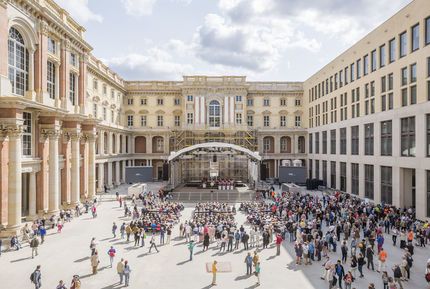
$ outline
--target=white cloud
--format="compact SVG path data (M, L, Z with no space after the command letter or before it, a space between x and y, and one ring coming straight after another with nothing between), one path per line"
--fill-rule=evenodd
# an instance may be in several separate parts
M88 0L57 0L56 2L63 8L67 10L72 16L74 18L79 22L83 22L84 23L90 21L95 21L100 22L104 21L102 16L91 11L88 5Z
M193 69L192 65L182 63L177 61L179 53L185 55L188 53L189 49L185 43L177 40L171 40L169 43L162 47L154 46L145 50L145 53L137 52L126 54L103 61L114 70L119 72L125 79L166 80L178 79L182 75L191 73Z
M134 16L139 16L148 15L152 14L154 5L158 1L156 0L120 0L123 4L127 14Z

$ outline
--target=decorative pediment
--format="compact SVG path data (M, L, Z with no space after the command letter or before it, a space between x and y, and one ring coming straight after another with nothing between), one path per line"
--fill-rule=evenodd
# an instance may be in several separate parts
M303 113L304 112L300 110L297 110L293 113L296 115L302 115Z
M148 110L142 109L144 110L140 110L139 113L140 114L149 114Z
M105 99L102 103L103 106L108 106L109 104L110 103L106 100Z
M158 110L154 113L159 114L164 114L166 113L162 110Z
M288 113L288 111L286 110L283 110L279 111L279 114L283 115L287 115Z
M179 109L175 109L173 112L174 115L178 115L182 114L182 111Z
M267 110L266 110L261 113L265 115L270 115L271 113L271 111Z
M253 115L256 113L252 110L247 110L246 114L247 113L249 115Z
M116 108L116 104L111 104L111 109L115 109Z
M125 111L126 116L127 115L134 114L136 113L132 110L129 110Z
M94 101L92 102L99 102L100 101L100 97L98 96L94 96L92 100Z

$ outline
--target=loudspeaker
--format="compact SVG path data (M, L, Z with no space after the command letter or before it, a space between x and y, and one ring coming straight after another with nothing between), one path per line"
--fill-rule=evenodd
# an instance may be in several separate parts
M169 177L169 167L168 163L164 163L163 166L163 179L164 181L168 181Z
M267 176L267 168L266 164L261 164L260 167L260 180L266 180Z

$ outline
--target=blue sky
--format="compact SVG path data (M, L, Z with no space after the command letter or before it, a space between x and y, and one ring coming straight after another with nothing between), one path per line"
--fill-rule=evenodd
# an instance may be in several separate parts
M183 75L246 75L248 80L261 81L302 81L306 79L339 54L411 1L409 0L201 0L57 0L77 21L87 29L85 39L94 47L93 54L102 60L126 80L181 80Z

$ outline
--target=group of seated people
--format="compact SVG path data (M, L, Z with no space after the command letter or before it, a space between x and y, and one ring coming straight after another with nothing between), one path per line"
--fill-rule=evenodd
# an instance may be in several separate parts
M226 203L214 202L197 203L192 217L191 223L202 226L207 225L219 226L221 224L225 225L230 227L235 225L234 216L236 213L235 207L230 205Z
M234 180L230 179L211 179L203 178L201 184L202 182L202 188L216 188L219 190L230 190L234 189Z

